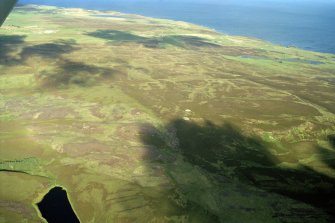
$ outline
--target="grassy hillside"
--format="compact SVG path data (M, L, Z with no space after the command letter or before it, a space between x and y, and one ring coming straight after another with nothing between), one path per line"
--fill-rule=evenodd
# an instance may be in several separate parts
M14 10L0 31L0 222L44 222L36 205L51 188L57 185L66 189L73 208L81 222L290 222L331 222L335 211L335 169L335 55L312 52L275 45L257 39L224 35L206 28L182 22L156 19L127 14L40 6L20 6Z

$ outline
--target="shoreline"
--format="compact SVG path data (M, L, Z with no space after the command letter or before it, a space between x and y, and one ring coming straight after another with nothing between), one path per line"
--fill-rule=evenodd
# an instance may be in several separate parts
M135 15L150 18L168 20L178 22L183 22L188 23L207 28L224 35L231 36L237 36L246 37L252 39L260 40L266 42L270 42L271 44L278 45L288 48L296 48L308 51L319 53L323 53L335 55L335 51L331 45L328 47L317 47L312 46L319 41L319 45L323 43L324 41L318 39L314 39L306 40L300 38L295 41L290 39L280 38L277 39L277 35L267 38L265 37L271 33L266 33L262 34L262 32L258 33L252 33L254 32L247 33L242 30L242 34L238 31L234 33L229 26L221 26L226 27L224 32L220 27L220 25L217 27L205 22L200 22L192 21L193 17L190 17L188 20L179 18L178 13L174 16L167 15L170 13L164 14L161 18L161 16L148 13L138 11L139 12L130 12L126 10L124 11L117 10L118 6L116 5L115 9L109 10L101 9L101 7L96 7L96 9L89 7L81 7L63 6L35 4L23 4L21 3L16 6L24 6L28 5L39 6L55 7L67 9L79 9L92 11L107 12L118 12L131 15ZM279 37L283 35L283 30L276 31L279 35ZM305 41L310 42L312 41L313 44L304 44ZM246 29L250 29L241 27L239 28ZM289 27L287 27L287 31L289 31ZM327 33L324 34L327 35Z
M191 26L195 26L201 28L205 30L208 30L223 36L227 37L246 38L251 40L263 42L266 44L270 44L274 46L290 49L295 49L319 54L334 55L335 57L335 51L334 53L319 51L303 48L293 45L286 45L270 41L270 40L260 38L252 36L242 35L236 35L227 33L219 30L213 27L181 20L165 18L161 18L153 16L148 16L140 14L130 13L120 11L108 10L102 10L85 8L77 7L69 7L49 5L29 4L24 4L20 3L15 6L13 10L17 8L23 7L40 7L45 8L45 7L62 9L65 10L82 10L87 12L104 13L116 13L127 16L132 16L147 19L161 20L163 21L177 23L183 23ZM6 27L6 22L5 22L2 28Z

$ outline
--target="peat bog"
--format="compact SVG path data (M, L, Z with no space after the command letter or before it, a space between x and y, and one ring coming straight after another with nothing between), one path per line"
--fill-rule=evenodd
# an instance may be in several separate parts
M324 223L333 222L335 204L332 199L335 193L335 55L312 52L290 47L284 47L246 37L222 35L212 30L187 23L128 15L116 12L103 12L41 6L20 6L15 9L0 31L0 222L41 222L43 217L49 222L94 222L190 222L194 223L213 222L265 222ZM42 200L36 200L36 195L51 190ZM42 214L36 215L37 206ZM110 17L91 16L103 14ZM63 185L51 189L52 185Z

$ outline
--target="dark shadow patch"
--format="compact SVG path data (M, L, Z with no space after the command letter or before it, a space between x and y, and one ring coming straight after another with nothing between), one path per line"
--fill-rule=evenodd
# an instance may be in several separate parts
M274 166L277 162L276 158L269 153L264 142L257 138L244 136L236 127L228 123L221 126L218 126L209 121L201 125L182 120L176 120L169 124L168 129L175 129L178 142L178 148L186 160L194 165L200 166L209 171L215 173L220 173L220 168L215 166L222 161L226 166L231 167L245 166L245 162L249 165L255 165ZM159 137L159 134L144 134L142 139L146 144L153 145L160 147L164 146L164 139Z
M38 207L43 217L46 219L48 223L58 223L62 222L71 223L78 223L80 222L72 208L67 196L67 193L63 188L59 187L54 187L46 194L41 202L37 204Z
M335 195L335 179L322 174L302 165L297 164L298 168L285 168L278 165L279 161L272 151L280 151L277 145L266 142L256 136L248 136L242 133L240 129L229 123L221 125L216 125L208 121L202 124L195 123L178 119L168 124L162 132L171 132L175 135L174 139L164 137L165 133L159 134L149 134L142 132L141 137L144 144L160 148L169 148L175 151L179 151L187 162L199 167L210 174L214 174L215 178L224 185L224 181L236 181L246 185L288 197L292 199L301 201L322 209L335 218L335 205L332 199ZM321 157L320 161L326 163L334 171L334 153L319 146L315 155Z
M170 36L165 36L161 38L157 38L164 44L168 44L181 47L193 46L195 47L214 48L223 47L219 45L214 43L209 42L207 39L195 36L177 35L172 35Z
M0 36L0 64L8 66L21 65L25 63L29 58L36 56L40 57L43 59L54 59L52 60L61 59L62 55L68 54L74 51L80 49L77 46L76 41L71 39L67 40L61 39L50 43L46 43L22 47L25 42L24 40L26 36L15 35L11 35L7 36L3 35L4 36Z
M327 137L329 142L334 150L335 148L335 134L331 135L330 135Z
M0 35L0 64L7 65L11 65L15 64L20 60L12 55L12 53L14 53L19 50L20 45L24 44L25 43L24 38L25 40L26 36L18 35Z
M39 56L43 58L53 59L57 58L62 55L70 53L78 49L77 45L75 40L59 40L54 42L35 45L26 47L22 50L20 55L22 60L24 61L30 57L35 56Z
M335 171L335 153L334 146L330 140L329 139L331 146L334 148L332 149L326 149L320 146L317 146L316 150L320 160L325 164L332 170ZM335 188L335 185L334 186Z
M38 79L42 85L46 87L65 87L72 84L82 86L90 86L94 84L97 80L106 78L110 78L116 71L112 69L100 67L83 63L63 59L58 63L60 63L55 69L51 71L47 70L48 71L43 71L38 75Z
M15 173L19 173L31 175L29 173L22 171L14 170L0 169L0 172L4 172Z
M27 62L31 57L40 57L41 59L51 61L52 65L50 69L43 70L36 74L36 78L43 87L56 87L67 86L71 84L82 86L89 86L94 84L98 80L109 78L114 74L125 75L125 74L121 69L115 68L114 69L101 67L80 62L76 62L71 60L65 59L64 55L69 54L80 49L74 39L62 39L48 43L44 43L30 46L23 47L20 53L19 50L19 46L24 43L25 36L0 36L0 63L8 66L15 65L21 65ZM15 53L17 54L15 56L11 55Z
M128 32L121 31L115 30L99 30L97 31L88 33L89 36L91 36L108 40L112 41L121 42L138 42L147 40L147 38L132 34Z
M93 32L87 33L87 35L94 37L103 39L111 41L111 43L134 43L141 44L148 48L163 48L167 46L173 46L183 48L193 47L216 48L221 47L220 45L209 42L209 40L200 37L183 35L170 35L159 37L145 37L137 35L127 32L123 31L111 30L98 30Z

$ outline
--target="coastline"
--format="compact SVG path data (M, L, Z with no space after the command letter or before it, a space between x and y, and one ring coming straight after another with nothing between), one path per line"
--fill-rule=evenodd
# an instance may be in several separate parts
M55 177L51 184L42 179L12 178L8 173L1 177L10 180L3 196L9 201L17 202L22 197L31 204L32 192L44 191L51 185L61 185L70 192L69 199L80 219L85 222L118 220L125 223L125 217L145 222L170 218L180 220L193 217L201 222L216 222L215 217L223 221L233 219L237 222L277 222L282 218L296 222L314 222L307 216L300 216L303 211L326 222L326 217L312 199L305 202L287 191L312 193L316 185L328 198L335 173L327 164L333 154L326 137L334 133L334 103L333 89L335 64L334 55L283 47L259 39L221 34L211 29L190 23L115 12L44 6L34 6L30 8L16 8L0 33L0 54L2 98L0 104L4 106L4 115L0 115L1 127L6 136L1 142L3 159L9 161L28 156L42 161L34 165L23 162L13 166L13 170L31 169L52 172ZM20 144L15 144L20 138L20 131L26 131L27 140ZM18 129L8 129L12 121L20 123ZM281 180L283 176L294 184L286 184ZM311 179L307 182L299 181L302 177ZM124 201L124 197L130 197L132 202ZM37 151L37 145L46 145ZM321 177L325 183L319 185ZM270 206L276 200L276 207ZM21 218L22 213L14 212Z
M94 8L105 11L104 7L117 11L132 14L142 15L147 17L167 19L178 21L183 21L208 27L224 34L238 36L245 36L260 39L286 47L295 47L316 52L335 54L335 46L331 38L335 31L330 24L332 19L322 15L316 16L311 4L305 9L301 9L304 4L300 3L301 7L294 6L293 9L289 9L280 4L268 5L264 8L259 4L252 6L246 3L229 3L225 4L201 3L183 4L185 3L164 3L160 4L164 9L160 8L158 3L132 3L126 2L100 5L82 4L78 3L84 9L90 10ZM55 4L70 6L75 6L77 3L71 3L61 2ZM292 10L297 10L298 10L297 19L292 19ZM325 5L318 10L329 10ZM235 16L239 12L241 16ZM208 10L214 13L207 13ZM277 11L275 7L280 7Z
M202 24L193 23L188 21L181 20L168 18L161 18L153 16L147 16L142 14L130 13L120 11L110 10L101 10L85 8L71 7L66 7L49 5L31 4L24 4L20 3L13 9L21 7L32 7L53 8L57 8L65 10L82 10L88 12L93 12L98 14L109 13L120 14L126 16L132 16L133 18L152 19L159 21L187 25L204 29L205 30L211 31L216 34L229 37L244 38L265 43L263 44L268 44L284 48L291 49L295 49L304 51L309 52L324 54L333 55L335 56L335 52L333 53L314 50L303 48L293 45L286 45L274 42L270 40L262 38L252 36L244 35L236 35L227 33L219 30L214 27L207 26Z

